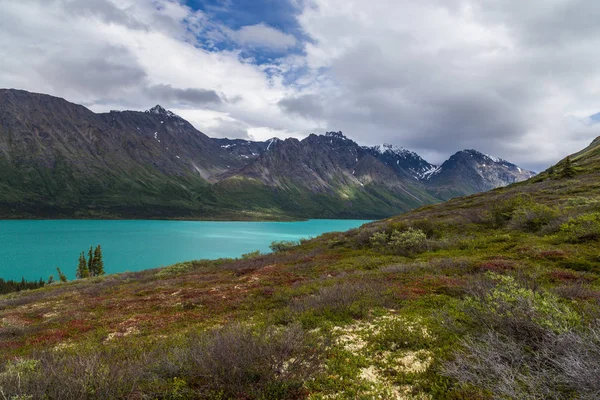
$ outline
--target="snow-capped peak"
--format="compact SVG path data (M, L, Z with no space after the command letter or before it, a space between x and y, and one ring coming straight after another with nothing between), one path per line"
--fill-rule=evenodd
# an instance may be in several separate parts
M373 146L372 149L382 154L389 152L396 155L403 156L417 156L416 153L402 147L394 145L388 143L384 143L380 145Z
M165 109L161 106L157 105L146 111L146 113L164 116L167 117L178 117L176 114L170 111Z

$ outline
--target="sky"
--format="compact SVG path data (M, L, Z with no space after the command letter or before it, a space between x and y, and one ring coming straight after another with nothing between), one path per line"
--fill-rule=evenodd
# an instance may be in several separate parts
M591 0L94 0L0 0L0 86L56 95L99 112L128 109L144 110L158 104L179 114L209 136L265 140L274 136L303 138L309 134L336 130L363 145L389 143L411 149L435 164L462 149L473 148L539 172L568 154L587 146L600 132L600 119L589 117L600 112L600 2Z

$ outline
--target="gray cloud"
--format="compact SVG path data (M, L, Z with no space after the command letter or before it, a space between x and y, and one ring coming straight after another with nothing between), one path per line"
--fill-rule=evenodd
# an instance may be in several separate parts
M154 99L171 107L200 107L205 106L208 104L218 104L222 103L222 99L214 90L210 90L194 88L188 88L184 89L174 88L170 85L164 84L159 85L154 85L147 88L145 90L149 98Z
M303 28L315 41L307 49L307 64L315 70L324 70L318 83L309 86L309 93L319 93L321 108L301 101L303 94L295 94L279 102L285 112L321 120L330 129L342 129L357 140L373 144L386 141L434 155L437 162L461 148L473 148L514 161L526 167L539 170L586 145L600 130L574 124L570 119L572 115L592 114L600 110L600 58L593 56L600 45L600 4L579 0L551 2L536 0L525 2L515 0L453 1L426 0L419 2L379 0L366 4L356 0L315 0L316 6L299 17ZM344 13L342 5L354 11Z
M304 117L313 118L321 118L323 115L323 106L319 97L315 95L303 95L296 97L284 98L278 102L278 105L287 112Z
M232 120L227 120L222 118L217 121L219 124L211 128L207 129L205 133L212 137L214 137L244 139L248 140L250 138L248 130L248 126L238 121Z
M83 94L101 97L109 96L126 88L143 85L147 76L145 71L128 50L122 47L106 46L82 56L76 55L69 57L62 55L52 55L39 67L38 72L48 82L57 89L64 88Z

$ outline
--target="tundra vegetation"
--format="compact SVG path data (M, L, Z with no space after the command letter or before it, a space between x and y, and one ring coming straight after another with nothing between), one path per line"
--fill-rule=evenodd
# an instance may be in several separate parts
M593 145L527 182L427 207L343 233L331 233L300 243L275 243L271 254L249 253L238 259L194 261L142 272L90 277L0 296L0 397L11 399L332 399L595 399L600 397L600 253L600 147Z

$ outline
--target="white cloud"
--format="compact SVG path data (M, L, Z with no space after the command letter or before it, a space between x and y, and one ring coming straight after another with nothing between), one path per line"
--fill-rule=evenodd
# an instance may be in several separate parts
M267 48L279 50L284 50L296 45L297 41L293 35L286 34L276 29L266 25L263 23L245 26L236 31L230 31L231 37L241 45L262 48Z

